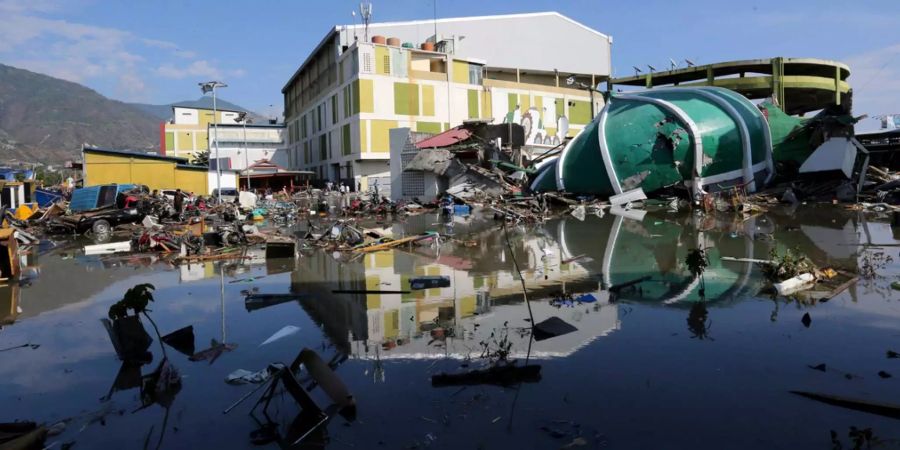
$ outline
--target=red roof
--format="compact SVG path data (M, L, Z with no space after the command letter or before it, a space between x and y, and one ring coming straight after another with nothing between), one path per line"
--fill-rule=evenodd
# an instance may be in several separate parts
M287 169L274 163L267 159L262 159L256 161L247 168L247 170L258 169L283 171Z
M469 130L457 127L423 140L416 143L416 147L420 149L425 148L437 148L451 146L469 139L472 134Z

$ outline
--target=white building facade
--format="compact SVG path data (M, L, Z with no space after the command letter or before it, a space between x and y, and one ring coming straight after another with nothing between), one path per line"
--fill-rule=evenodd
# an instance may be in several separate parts
M609 78L611 38L552 11L543 13L370 24L367 30L358 25L333 28L284 87L287 156L289 168L315 171L320 178L343 181L366 190L372 179L380 179L382 185L390 182L390 129L407 127L416 132L439 133L468 120L489 120L494 123L515 122L529 125L531 138L550 143L575 134L591 120L591 111L599 111L603 99L595 94L592 105L589 91L567 86L567 77L591 87Z
M285 128L284 124L219 124L217 128L210 124L208 128L210 156L211 160L216 159L216 148L218 143L218 158L222 163L222 167L237 170L243 170L257 162L268 161L287 167L288 163L284 140Z

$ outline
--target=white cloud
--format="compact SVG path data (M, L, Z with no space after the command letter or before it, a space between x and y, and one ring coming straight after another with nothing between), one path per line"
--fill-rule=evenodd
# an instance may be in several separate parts
M50 12L58 10L59 8L58 2L53 0L0 0L0 12L7 13L40 12Z
M15 66L75 82L100 86L121 98L132 100L146 97L147 87L155 78L180 79L187 77L218 78L243 76L243 71L222 68L173 42L139 36L129 31L68 21L49 16L67 4L52 0L0 0L0 17L4 17L0 26L0 60Z
M169 63L162 64L155 71L157 75L167 78L176 79L192 78L211 79L223 79L227 77L242 77L244 73L243 69L229 70L223 70L215 66L208 61L204 60L197 60L185 66L179 67Z
M147 94L146 88L146 84L142 78L135 72L126 72L119 76L116 88L117 96L120 100L136 102L147 101L151 100Z
M192 51L182 49L176 44L172 42L153 39L141 39L141 42L148 47L158 48L170 51L175 55L184 58L196 58L196 53Z

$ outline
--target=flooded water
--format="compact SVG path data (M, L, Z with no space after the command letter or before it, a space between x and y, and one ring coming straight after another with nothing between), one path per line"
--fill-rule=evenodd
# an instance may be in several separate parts
M900 405L900 360L885 357L888 350L900 351L900 292L889 287L900 275L898 239L888 220L837 209L810 207L795 211L777 210L749 219L653 213L639 221L616 216L556 219L537 225L501 228L497 221L458 218L448 227L433 215L414 216L387 227L395 236L433 230L445 234L443 244L357 256L310 250L296 260L254 260L173 267L147 256L84 256L77 242L45 245L28 256L30 284L0 289L0 350L25 344L40 345L0 351L0 420L67 421L65 431L47 443L75 443L75 448L252 448L251 434L266 423L260 412L248 415L261 390L226 415L223 410L257 386L225 384L226 376L239 368L256 372L275 362L291 363L302 348L311 348L328 361L356 398L356 420L337 415L303 441L310 448L832 448L830 430L850 449L849 427L871 428L876 439L900 439L900 421L818 402L789 393L795 389ZM153 372L165 356L150 323L152 361L140 366L122 364L101 321L127 289L141 282L156 286L150 315L162 335L193 325L195 353L211 347L219 354L196 362L168 345L163 351L182 377L181 388L164 400L142 407L141 376ZM861 265L876 266L877 278L862 280L827 302L802 302L761 294L765 284L757 265L729 258L766 259L772 249L803 252L818 264L857 273ZM483 368L505 348L509 358L541 366L539 377L505 387L489 385L433 387L431 376ZM267 411L284 443L296 439L299 408L289 394L277 393ZM578 330L542 341L531 340L529 310L521 295L524 279L535 323L556 316ZM334 294L332 290L408 290L411 277L447 275L451 286L391 294ZM711 262L705 274L705 302L683 262L688 250L705 247ZM245 293L295 294L297 298L264 307L246 306ZM267 345L260 344L287 325L300 330ZM309 392L322 409L331 402L317 387ZM572 294L575 300L556 300L561 290ZM812 320L807 328L801 319L807 312ZM826 371L809 368L824 363Z

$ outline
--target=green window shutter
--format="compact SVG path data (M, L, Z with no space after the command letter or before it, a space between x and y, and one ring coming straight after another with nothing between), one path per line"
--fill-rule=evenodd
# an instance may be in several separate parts
M351 155L351 129L350 124L347 124L342 127L342 136L341 143L342 155Z
M355 80L350 84L351 112L353 115L360 113L360 94L359 90L360 80Z
M508 112L512 112L516 110L516 108L518 105L518 94L513 93L509 93L508 96Z
M337 123L339 119L338 115L337 100L337 96L336 94L331 97L332 124L336 124Z

